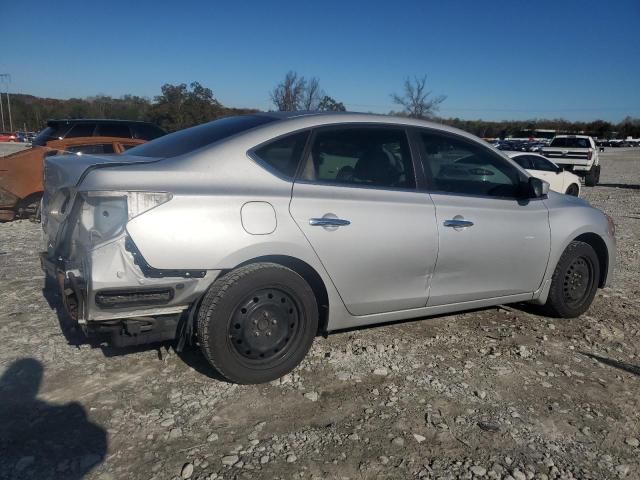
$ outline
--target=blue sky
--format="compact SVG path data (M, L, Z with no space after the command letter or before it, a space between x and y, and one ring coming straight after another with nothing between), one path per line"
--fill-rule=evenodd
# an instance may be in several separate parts
M5 2L1 9L4 19L0 32L0 73L9 72L12 76L11 91L58 98L104 94L118 96L128 93L151 97L159 93L161 84L197 81L210 88L226 106L271 108L268 92L291 69L307 77L317 76L326 92L355 111L386 112L394 108L389 94L401 90L404 77L428 75L428 86L434 93L448 95L439 113L447 117L495 119L564 118L572 120L603 119L617 121L628 115L640 117L640 2L636 0L589 1L388 1L300 1L241 2L192 1L170 2L140 0L97 2Z

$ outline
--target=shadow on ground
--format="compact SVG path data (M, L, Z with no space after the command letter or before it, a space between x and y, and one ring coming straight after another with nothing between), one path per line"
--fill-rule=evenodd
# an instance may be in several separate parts
M16 360L7 368L0 378L0 471L0 478L63 478L73 480L81 479L104 460L107 452L107 433L105 429L89 420L83 406L76 402L63 405L53 405L37 398L43 375L44 369L40 361L30 358Z
M583 355L593 359L599 362L618 369L631 373L635 375L640 376L640 366L638 366L608 358L585 352L579 352Z
M625 184L603 183L598 183L599 188L600 187L607 187L614 188L629 189L640 190L640 184Z

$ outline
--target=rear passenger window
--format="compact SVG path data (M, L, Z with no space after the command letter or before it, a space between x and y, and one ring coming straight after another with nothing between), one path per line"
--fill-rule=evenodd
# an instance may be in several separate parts
M128 125L124 124L98 124L96 136L111 137L127 138L131 138L131 133Z
M523 155L525 156L519 155L521 156L514 157L513 160L521 167L525 169L533 169L533 164L530 156Z
M451 193L503 197L517 197L520 180L519 171L502 158L485 148L470 141L453 136L436 133L422 133L420 137L422 142L424 167L430 181L432 190Z
M75 124L67 134L64 138L68 138L89 137L93 135L95 128L95 124L84 124L78 123L80 124Z
M70 146L66 148L65 153L84 154L114 154L114 149L112 144L94 144L92 145L78 145Z
M339 129L321 130L317 133L300 178L305 181L360 186L398 188L406 189L415 188L415 177L407 138L404 129L372 127L359 127Z
M255 157L279 174L287 178L293 178L297 169L301 157L309 134L308 132L302 132L281 138L266 145L260 147L253 152Z

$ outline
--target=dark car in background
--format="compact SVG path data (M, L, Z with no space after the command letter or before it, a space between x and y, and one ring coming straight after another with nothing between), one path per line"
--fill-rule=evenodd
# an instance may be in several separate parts
M164 130L152 123L137 121L102 119L62 119L58 120L48 120L46 128L35 137L32 142L34 146L45 146L48 141L82 137L93 137L91 136L126 138L149 141L167 134Z

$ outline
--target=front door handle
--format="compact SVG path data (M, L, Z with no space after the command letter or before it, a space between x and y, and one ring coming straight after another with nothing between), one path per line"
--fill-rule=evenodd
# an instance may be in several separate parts
M324 217L322 218L313 218L309 219L309 225L314 226L331 227L346 226L350 225L351 222L348 220L337 218Z
M474 225L475 224L471 221L458 219L452 219L448 220L445 220L443 224L445 227L460 228L470 227Z

